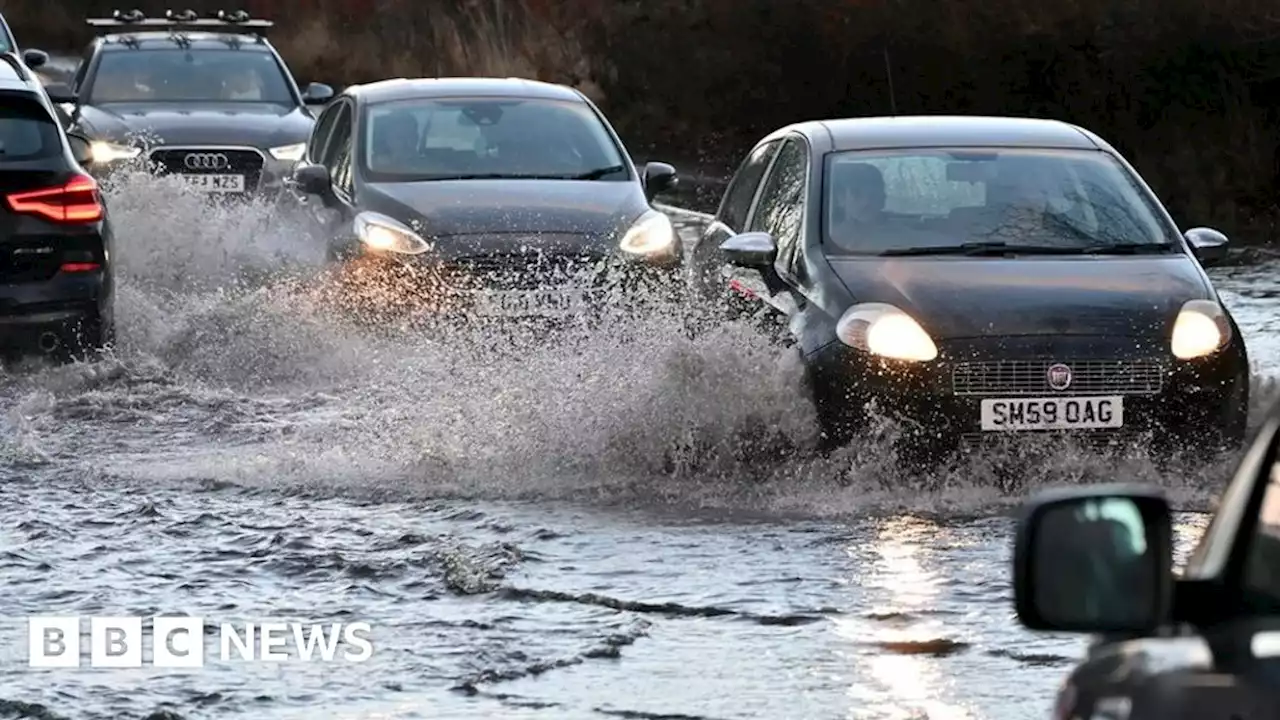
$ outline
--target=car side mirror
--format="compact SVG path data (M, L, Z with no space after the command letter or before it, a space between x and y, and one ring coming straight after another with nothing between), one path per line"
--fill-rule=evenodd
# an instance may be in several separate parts
M77 94L72 90L70 86L64 83L53 82L45 84L44 88L50 100L54 103L61 104L68 103L73 104L77 102Z
M48 63L49 57L47 53L38 49L28 49L22 52L23 63L28 67L32 69L36 69L44 66Z
M297 167L294 172L294 179L298 187L305 193L314 195L327 196L331 189L331 178L328 170L324 166L313 164L304 164Z
M730 237L721 244L720 248L729 263L742 267L753 268L766 268L772 266L776 258L777 252L777 246L775 241L768 232L747 232Z
M672 165L660 162L649 162L644 166L643 175L643 186L647 200L652 200L658 195L668 192L677 186L679 180L677 171Z
M313 105L324 104L334 97L334 91L331 86L322 83L312 82L306 88L303 94L304 104Z
M1169 504L1158 491L1133 486L1106 485L1053 491L1034 497L1026 507L1016 532L1014 555L1014 596L1016 613L1021 623L1028 629L1086 633L1147 633L1163 625L1171 615L1173 591L1172 558L1172 525Z
M67 132L67 136L68 142L72 150L76 162L81 165L87 165L91 163L93 158L92 145L90 140L86 137L78 133Z
M1194 253L1203 266L1207 267L1219 264L1227 258L1229 241L1224 234L1211 228L1197 227L1186 231L1185 236L1192 248Z

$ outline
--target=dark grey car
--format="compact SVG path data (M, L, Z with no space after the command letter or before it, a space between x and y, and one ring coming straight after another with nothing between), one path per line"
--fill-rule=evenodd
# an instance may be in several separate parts
M1243 720L1280 717L1280 406L1276 405L1256 434L1230 482L1209 525L1180 575L1173 574L1173 524L1168 503L1157 489L1119 485L1075 488L1044 493L1030 501L1018 526L1014 554L1015 607L1021 623L1032 630L1100 634L1084 660L1069 674L1058 695L1054 718L1114 717L1129 720L1184 718Z
M217 197L246 197L262 191L278 190L301 153L315 121L310 106L326 103L335 94L328 85L313 83L301 92L283 59L260 32L273 23L244 17L198 18L190 16L149 19L139 15L120 15L111 19L89 19L89 24L102 33L87 47L70 86L50 83L47 88L53 102L65 103L70 127L94 140L94 158L89 170L98 177L145 152L159 172L179 174L198 189Z
M1250 375L1245 342L1203 268L1225 257L1227 238L1208 227L1181 231L1133 167L1097 134L1063 122L1020 118L928 116L811 121L784 127L763 138L749 152L726 190L715 219L689 253L692 288L705 305L740 314L758 312L777 318L783 339L797 348L809 373L810 387L828 442L839 444L867 425L871 405L907 421L926 458L962 442L1062 434L1104 442L1150 441L1168 449L1238 445L1243 439Z

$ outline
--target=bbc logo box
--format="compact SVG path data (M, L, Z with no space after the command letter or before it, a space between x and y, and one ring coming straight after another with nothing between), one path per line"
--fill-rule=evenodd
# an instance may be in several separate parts
M89 621L88 643L91 667L137 668L143 666L143 648L146 643L141 617L91 617ZM80 667L83 653L81 623L80 617L39 616L28 618L28 647L29 667L65 668ZM161 667L201 667L204 663L204 621L199 617L154 617L151 622L152 627L150 647L152 664Z

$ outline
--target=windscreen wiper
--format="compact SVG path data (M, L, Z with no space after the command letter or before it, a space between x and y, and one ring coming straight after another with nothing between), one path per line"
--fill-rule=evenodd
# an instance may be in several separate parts
M1007 243L1000 241L991 242L975 242L952 245L910 247L889 249L878 254L882 256L943 255L961 255L976 256L1022 254L1079 254L1079 249L1059 246L1037 246Z
M1000 241L964 243L956 245L911 247L891 249L878 253L883 256L944 255L995 256L1018 254L1037 255L1135 254L1146 253L1167 252L1172 246L1166 243L1149 244L1137 243L1103 244L1079 247L1064 246L1012 244Z
M616 165L607 167L601 168L573 176L569 179L580 180L597 180L606 175L625 170L625 166L621 165Z

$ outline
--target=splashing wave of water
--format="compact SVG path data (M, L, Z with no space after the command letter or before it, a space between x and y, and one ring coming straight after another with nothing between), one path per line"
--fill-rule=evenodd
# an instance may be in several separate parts
M10 379L15 436L2 451L14 462L63 464L90 457L93 472L158 480L206 479L329 493L401 497L438 495L671 503L832 516L876 506L927 508L1000 504L1042 484L1123 479L1163 483L1195 507L1217 491L1231 458L1163 473L1136 447L1125 457L1104 457L1067 447L1038 447L972 458L929 478L905 477L877 437L827 457L816 455L813 410L799 392L799 365L750 328L729 324L691 340L678 309L587 330L565 330L542 344L476 328L410 333L376 332L326 303L323 251L270 203L215 208L174 180L126 172L107 185L117 235L119 348L114 356L94 365L31 369ZM1257 406L1276 395L1274 381L1258 378Z

